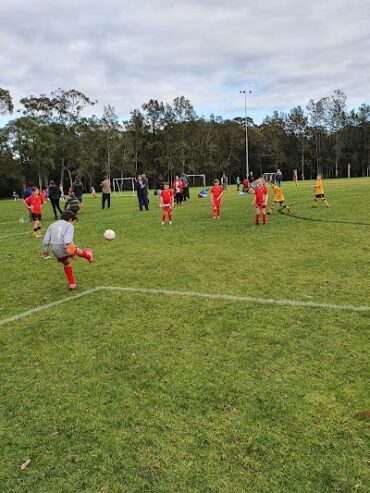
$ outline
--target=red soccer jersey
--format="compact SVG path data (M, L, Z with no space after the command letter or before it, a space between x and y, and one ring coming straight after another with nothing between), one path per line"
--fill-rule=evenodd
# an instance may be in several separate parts
M42 196L40 193L38 196L32 195L26 199L25 198L26 203L32 207L31 212L34 214L42 214L42 212L41 207L44 201Z
M263 185L262 186L258 186L255 190L256 204L263 204L266 202L266 198L268 194L267 186Z
M223 188L219 185L216 185L212 187L210 191L211 193L212 198L212 202L216 205L220 205L221 201L221 196L223 192Z
M182 193L184 187L184 183L180 180L174 180L173 184L172 186L175 191L175 193Z
M165 190L162 190L160 194L161 199L162 197L162 202L164 207L171 207L172 205L172 199L174 195L174 194L173 190L169 189Z

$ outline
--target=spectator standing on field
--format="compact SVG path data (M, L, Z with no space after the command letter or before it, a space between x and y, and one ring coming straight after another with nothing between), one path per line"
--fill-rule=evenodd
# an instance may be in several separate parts
M143 181L142 175L138 175L136 180L135 181L135 186L137 193L138 200L139 206L139 210L142 211L144 207L146 211L150 210L149 209L148 204L148 200L146 187Z
M282 185L283 175L280 169L277 169L277 171L275 175L276 182L278 187L280 188Z
M59 211L60 215L62 214L62 210L60 208L59 202L60 194L59 190L57 186L53 180L51 180L49 186L49 196L50 200L53 210L55 218L56 219L58 219L57 214L57 210Z
M221 183L223 190L227 190L228 182L228 178L225 173L226 172L224 172L221 178Z
M237 176L236 180L237 190L235 191L239 191L240 189L241 181L239 176Z
M150 203L149 196L149 182L145 174L142 174L142 179L144 186L144 193L146 196L146 200L149 207L149 201Z
M110 179L106 175L100 185L102 193L102 209L106 208L105 207L106 202L108 210L110 208L111 190L111 184Z
M72 186L72 191L77 199L78 199L81 205L81 210L83 207L83 195L84 187L81 181L79 176L76 176L75 180Z
M162 175L158 175L160 176L156 179L155 186L156 193L159 197L161 192L164 188L163 176Z
M184 173L182 173L180 177L181 180L183 184L183 199L184 203L187 199L190 199L189 186L189 181L187 175Z

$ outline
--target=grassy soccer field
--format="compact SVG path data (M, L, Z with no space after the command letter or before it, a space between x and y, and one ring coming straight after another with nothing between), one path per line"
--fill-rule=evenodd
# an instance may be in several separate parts
M113 198L111 210L100 211L100 200L85 199L86 209L75 228L76 244L94 249L95 261L90 265L81 258L73 262L78 291L69 293L62 267L53 260L43 261L40 256L40 240L31 237L31 224L18 221L28 216L22 203L0 202L2 281L0 288L0 492L50 493L223 492L231 493L262 492L366 492L370 491L369 422L356 414L370 409L370 307L370 179L325 181L330 208L310 209L312 190L310 181L296 188L289 182L283 185L287 203L292 206L291 214L273 212L266 226L255 227L251 196L240 196L232 185L224 196L221 222L212 222L209 199L194 198L174 210L174 226L160 226L160 210L157 197L151 196L150 212L138 212L136 198ZM102 238L107 228L115 230L118 237L111 243ZM44 227L52 221L51 205L44 205ZM31 462L24 471L21 466L28 458Z

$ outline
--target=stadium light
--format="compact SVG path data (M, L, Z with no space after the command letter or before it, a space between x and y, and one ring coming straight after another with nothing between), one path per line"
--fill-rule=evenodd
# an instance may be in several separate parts
M250 90L240 90L240 94L244 94L245 106L245 122L246 142L245 152L246 158L246 176L250 175L249 174L249 160L248 141L248 129L247 110L247 94L251 94L253 92Z

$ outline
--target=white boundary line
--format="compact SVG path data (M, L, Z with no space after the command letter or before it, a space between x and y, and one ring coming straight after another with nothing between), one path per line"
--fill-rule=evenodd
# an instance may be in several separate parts
M126 293L136 293L156 295L191 297L203 298L213 300L220 300L244 303L265 304L270 305L312 308L361 312L370 312L370 306L339 305L328 303L320 303L308 301L285 300L281 300L270 298L263 298L248 296L241 296L222 294L214 294L189 291L180 291L146 288L110 286L99 286L89 290L63 298L57 301L31 309L13 316L6 319L0 320L0 326L25 318L31 315L80 298L101 291L106 291Z

